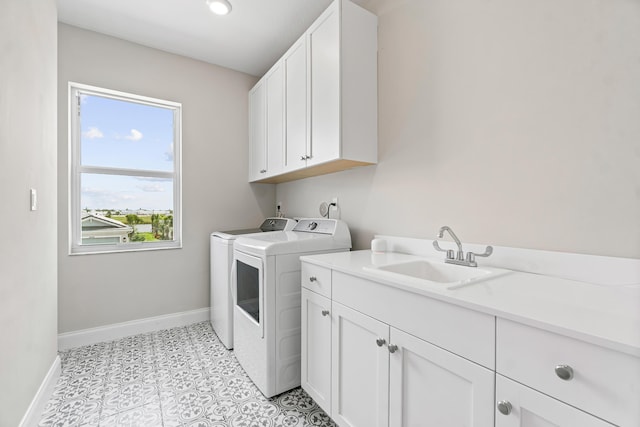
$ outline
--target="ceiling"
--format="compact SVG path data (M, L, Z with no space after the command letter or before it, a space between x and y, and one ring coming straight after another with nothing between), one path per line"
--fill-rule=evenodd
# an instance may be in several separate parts
M221 17L210 12L204 0L57 0L59 21L68 24L116 37L150 47L200 60L257 76L263 75L333 0L229 0L233 8L230 14ZM354 2L363 5L371 0L355 0Z

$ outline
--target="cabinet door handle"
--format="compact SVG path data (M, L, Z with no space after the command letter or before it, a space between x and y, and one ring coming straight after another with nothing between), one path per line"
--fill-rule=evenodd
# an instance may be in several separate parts
M394 353L398 350L398 346L396 345L389 345L388 348L390 353Z
M258 172L262 173L266 173L268 171L265 169L263 169Z
M321 312L322 316L328 316L330 313L330 311L328 310L322 310Z
M497 408L500 413L504 415L508 415L511 413L512 409L512 404L508 401L502 400L498 402L497 403Z
M303 155L302 155L300 159L302 161L303 161L307 160L307 156Z
M572 379L574 375L574 372L570 365L557 365L555 368L555 372L557 376L563 380L568 381Z
M382 347L386 342L386 340L381 338L379 338L376 340L376 344L380 347Z
M317 277L313 276L311 276L310 278L309 276L309 281L311 282L315 282L317 281Z

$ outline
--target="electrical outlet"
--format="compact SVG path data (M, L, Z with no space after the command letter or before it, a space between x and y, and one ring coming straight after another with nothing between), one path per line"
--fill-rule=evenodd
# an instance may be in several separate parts
M338 202L338 197L334 197L331 199L331 203L329 207L330 217L335 219L339 219L340 217L339 207Z

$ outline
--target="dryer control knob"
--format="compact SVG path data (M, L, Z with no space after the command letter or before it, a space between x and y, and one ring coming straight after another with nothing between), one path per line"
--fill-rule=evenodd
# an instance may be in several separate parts
M309 225L309 227L311 230L315 230L317 228L318 224L315 222L311 222Z

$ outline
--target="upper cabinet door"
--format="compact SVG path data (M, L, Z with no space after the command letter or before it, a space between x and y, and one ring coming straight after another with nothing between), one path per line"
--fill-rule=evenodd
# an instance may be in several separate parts
M309 41L311 72L310 79L311 132L310 145L307 150L308 157L307 164L312 165L340 158L340 116L341 112L340 105L340 19L338 11L339 2L334 2L309 30Z
M266 89L263 81L259 81L249 93L249 112L250 118L249 141L250 145L249 170L249 181L253 181L258 180L266 176L267 168L266 145L266 117L265 113L266 105Z
M306 34L304 34L287 52L283 57L283 62L285 78L285 115L286 119L285 130L285 157L284 171L288 172L306 167L307 148L309 139L308 126L308 89L307 80L308 76Z
M267 176L272 176L281 173L284 167L284 70L281 62L276 63L265 77L267 90L266 97L266 150L267 154L266 159Z

